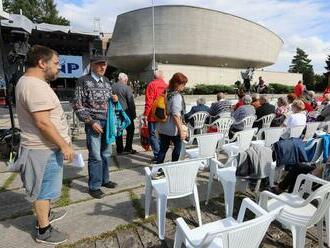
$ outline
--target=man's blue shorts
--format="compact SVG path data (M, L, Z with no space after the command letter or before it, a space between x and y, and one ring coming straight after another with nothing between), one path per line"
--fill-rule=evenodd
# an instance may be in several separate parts
M57 150L52 153L47 162L39 194L37 198L37 200L52 200L60 197L61 196L61 192L63 175L63 155L60 150Z

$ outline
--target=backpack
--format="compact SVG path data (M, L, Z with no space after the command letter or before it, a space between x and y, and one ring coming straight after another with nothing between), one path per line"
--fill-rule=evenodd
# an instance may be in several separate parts
M166 122L168 116L167 109L167 93L165 92L157 97L153 103L152 108L152 115L154 119L158 122Z

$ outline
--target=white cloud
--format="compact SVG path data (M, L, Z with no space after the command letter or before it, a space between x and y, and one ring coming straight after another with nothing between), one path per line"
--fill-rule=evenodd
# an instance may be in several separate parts
M180 4L198 6L217 10L237 15L256 22L270 29L283 38L285 44L279 56L277 63L270 68L285 71L286 71L295 52L296 46L302 48L310 55L315 71L319 73L323 72L326 57L330 52L330 30L329 26L330 18L329 4L328 0L295 0L297 1L274 0L187 0L179 2L176 0L154 0L155 5L174 4ZM71 20L71 24L76 28L92 31L94 17L101 17L101 29L106 32L112 32L117 15L135 9L151 6L151 0L127 0L123 1L113 0L83 0L78 4L74 4L68 0L56 0L61 15ZM328 10L325 6L328 5Z

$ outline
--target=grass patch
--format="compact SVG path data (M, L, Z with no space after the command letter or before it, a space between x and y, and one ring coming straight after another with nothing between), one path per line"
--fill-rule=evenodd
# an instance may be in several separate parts
M6 180L3 185L0 189L0 192L6 191L8 188L16 178L18 175L18 173L11 173L11 174Z
M71 244L64 244L56 246L56 248L74 248L81 247L83 244L85 248L86 246L84 245L89 244L94 244L98 240L103 240L110 239L116 237L117 233L125 230L129 230L131 229L136 230L138 226L140 226L145 223L151 223L156 218L153 216L152 218L148 218L148 220L141 220L135 221L132 223L120 225L117 226L114 230L102 233L99 235L86 238L83 239Z
M72 183L72 179L64 179L63 181L62 188L62 192L61 196L59 200L55 202L55 206L58 207L62 207L70 205L71 202L69 193L71 184Z
M140 201L140 199L137 194L136 194L132 191L130 189L129 194L129 196L132 202L132 204L139 218L144 218L144 209L141 204Z

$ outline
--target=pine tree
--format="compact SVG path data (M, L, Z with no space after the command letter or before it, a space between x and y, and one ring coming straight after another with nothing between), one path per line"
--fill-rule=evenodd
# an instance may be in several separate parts
M56 5L53 0L3 0L3 6L5 11L10 13L19 14L21 8L24 15L34 22L39 23L45 22L46 23L62 25L70 25L70 21L59 15Z
M330 85L330 55L328 55L328 57L326 61L325 61L326 63L326 67L325 65L326 72L324 73L325 81L327 85Z
M328 55L328 57L326 61L324 62L326 62L326 66L324 68L326 69L326 73L324 74L329 74L330 72L330 55Z
M303 81L307 88L313 88L315 81L315 77L313 67L313 65L309 64L312 62L311 61L305 51L299 48L296 49L296 54L293 58L291 64L289 68L289 72L296 73L302 73L303 75Z

